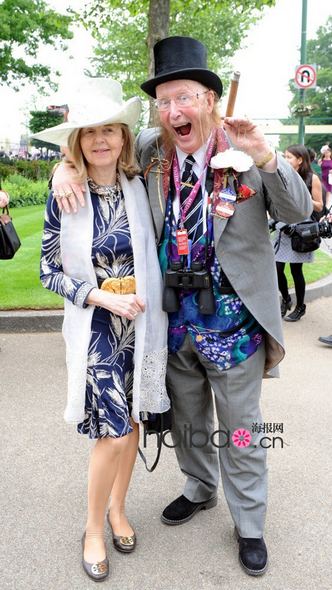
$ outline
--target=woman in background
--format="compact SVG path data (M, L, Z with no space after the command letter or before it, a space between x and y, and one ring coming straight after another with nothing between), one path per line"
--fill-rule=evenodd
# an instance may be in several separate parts
M328 209L331 207L332 201L332 183L331 179L332 173L332 149L329 144L322 146L321 150L322 158L319 163L321 167L322 173L322 183L326 191L326 205Z
M9 196L7 192L2 190L1 191L1 186L0 188L0 208L3 208L7 206L9 202Z
M303 253L296 252L292 249L290 236L283 231L278 230L275 243L275 247L277 246L275 257L276 261L279 289L282 295L281 310L282 317L286 316L287 310L291 310L292 302L289 293L287 279L284 271L286 263L289 263L294 282L296 298L296 304L295 308L289 315L285 317L286 321L294 322L300 320L305 313L307 307L304 303L305 291L305 279L303 273L303 263L308 263L313 261L313 252ZM321 182L317 175L312 172L310 158L307 148L302 145L291 145L285 151L285 158L301 177L307 186L312 198L314 211L321 211L323 206Z

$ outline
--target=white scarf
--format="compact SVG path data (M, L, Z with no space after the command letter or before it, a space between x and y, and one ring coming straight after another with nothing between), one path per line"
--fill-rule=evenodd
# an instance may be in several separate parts
M165 384L167 357L167 331L168 323L167 314L162 311L162 278L156 250L155 236L146 192L138 176L129 182L123 171L119 173L132 242L137 295L143 299L146 307L145 312L139 313L135 321L134 373L132 418L138 423L140 412L147 411L155 413L165 412L170 406ZM65 299L65 310L63 328L63 334L66 344L66 358L68 374L68 397L64 417L66 422L77 423L84 421L88 348L91 336L91 322L94 309L92 305L82 308ZM85 207L79 207L77 214L62 214L60 236L62 267L67 276L83 280L97 287L97 281L91 258L93 231L93 209L88 185L86 185Z

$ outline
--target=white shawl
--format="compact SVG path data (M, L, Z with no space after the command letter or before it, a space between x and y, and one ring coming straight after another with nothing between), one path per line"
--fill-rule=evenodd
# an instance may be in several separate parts
M135 321L134 373L132 418L138 423L140 412L147 411L155 413L165 412L170 406L165 384L167 357L167 331L168 323L167 314L162 311L162 278L156 250L155 238L150 210L146 193L141 181L136 177L130 182L121 171L120 177L132 242L137 295L142 298L146 306L145 312L139 313ZM64 417L66 422L73 423L83 422L84 418L88 350L91 334L91 323L94 306L82 308L65 299L65 310L63 328L63 334L66 344L66 358L68 374L68 397ZM97 281L91 258L93 231L93 210L89 188L86 184L85 208L79 207L76 214L62 213L60 239L62 264L64 273L71 277L83 280L97 287Z

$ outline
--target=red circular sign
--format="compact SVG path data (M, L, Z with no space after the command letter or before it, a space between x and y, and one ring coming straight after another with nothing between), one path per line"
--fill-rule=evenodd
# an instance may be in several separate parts
M316 85L317 77L316 70L315 66L307 64L302 64L296 68L295 77L295 82L298 87L305 89L314 87Z

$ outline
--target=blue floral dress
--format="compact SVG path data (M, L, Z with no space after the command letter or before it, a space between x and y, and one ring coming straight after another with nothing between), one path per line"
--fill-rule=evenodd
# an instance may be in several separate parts
M133 384L134 322L114 314L102 308L96 307L92 318L91 337L88 353L88 362L86 386L85 420L76 427L79 433L88 434L90 438L121 437L132 431L129 418ZM92 251L92 260L98 283L109 277L119 277L134 274L133 254L127 217L122 193L115 202L91 192L94 220ZM61 215L57 205L51 194L47 203L42 244L41 265L41 279L43 286L70 300L74 304L86 307L85 301L93 286L83 281L66 276L63 271L60 252L60 235Z

